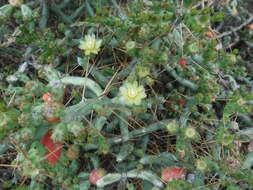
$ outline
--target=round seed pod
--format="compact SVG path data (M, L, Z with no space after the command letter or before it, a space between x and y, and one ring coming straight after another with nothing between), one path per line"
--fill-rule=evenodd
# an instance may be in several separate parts
M43 117L50 123L56 123L60 122L60 114L62 110L64 107L64 105L59 102L49 102L43 107L42 111L43 113Z
M69 160L74 160L78 158L79 156L79 148L77 146L73 145L72 146L68 148L66 155Z

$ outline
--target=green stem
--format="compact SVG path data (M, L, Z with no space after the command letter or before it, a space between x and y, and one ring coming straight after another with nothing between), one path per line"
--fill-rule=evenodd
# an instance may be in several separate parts
M61 82L64 84L68 84L80 86L85 86L95 93L97 96L101 96L103 92L103 91L99 85L94 81L88 78L78 77L65 77L61 79Z
M152 124L144 128L135 130L129 133L129 138L125 138L124 136L110 138L108 141L111 145L122 143L122 142L126 142L132 139L137 138L142 136L153 132L158 130L162 130L165 129L166 126L165 125L168 121L169 120L164 120ZM98 148L98 146L93 144L88 144L90 145L85 145L84 149L87 151L89 150L93 150Z
M126 14L124 12L121 8L117 3L115 0L111 0L111 1L113 5L117 10L119 14L119 16L122 20L126 20L127 18Z
M57 8L59 7L55 4L53 2L50 8L54 13L58 15L58 16L63 22L67 24L71 24L73 23L71 18L67 16L62 12L60 8Z
M71 0L65 0L59 5L58 6L59 9L63 9L68 5Z
M163 184L159 177L151 171L147 170L139 170L135 169L135 170L128 171L126 175L127 175L128 178L138 178L151 182L154 186L159 187L163 187Z
M86 6L85 2L83 5L82 5L70 16L71 20L74 20L76 18L82 13Z
M93 10L88 1L89 0L86 0L85 3L86 10L88 14L90 17L94 17L95 15L94 11Z
M42 12L42 18L40 19L39 24L40 28L42 29L46 28L49 16L48 6L47 5L46 0L41 0Z
M184 86L185 86L193 90L195 90L199 87L197 85L192 82L188 80L184 79L177 74L175 70L173 70L168 64L164 66L166 67L165 68L173 78L175 78L178 82Z

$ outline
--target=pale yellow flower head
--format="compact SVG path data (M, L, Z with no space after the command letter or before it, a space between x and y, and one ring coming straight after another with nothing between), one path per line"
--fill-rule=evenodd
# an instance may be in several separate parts
M146 95L144 87L141 85L139 86L136 81L132 83L126 83L121 87L120 88L120 92L119 97L120 95L120 101L125 104L130 105L140 105L142 99L146 97Z
M22 5L23 4L23 0L9 0L9 4L13 6L18 7Z
M85 51L85 55L89 56L91 54L96 54L100 51L101 43L102 45L102 40L98 39L96 39L94 34L90 34L92 35L86 35L84 40L80 41L80 43L79 48Z

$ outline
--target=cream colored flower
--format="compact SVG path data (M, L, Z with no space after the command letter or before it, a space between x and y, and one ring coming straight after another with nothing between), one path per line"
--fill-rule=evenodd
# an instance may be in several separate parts
M22 5L23 4L23 0L9 0L9 4L13 6L18 7Z
M85 55L89 56L91 54L96 54L100 51L101 43L102 45L102 40L98 39L96 39L94 34L90 35L86 35L84 40L80 41L80 43L79 48L85 51Z
M133 83L127 83L120 87L120 101L125 104L130 105L134 105L132 104L138 105L140 104L142 99L146 97L146 95L144 87L142 85L140 86L139 87L136 81Z

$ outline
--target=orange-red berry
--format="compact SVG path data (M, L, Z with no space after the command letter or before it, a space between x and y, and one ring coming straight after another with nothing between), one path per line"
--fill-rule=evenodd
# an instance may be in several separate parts
M51 93L47 93L43 94L42 98L44 102L48 102L52 100L52 96Z
M161 177L164 182L169 182L173 180L185 179L186 171L186 169L185 168L174 166L176 167L171 167L166 169L162 171L162 175Z
M46 153L48 161L48 164L52 166L56 164L58 161L61 155L62 149L62 145L58 143L55 143L51 137L52 133L52 131L49 131L42 137L41 142L47 150L47 153Z
M181 60L180 58L178 62L181 67L184 68L186 67L187 60L183 58L181 58Z

